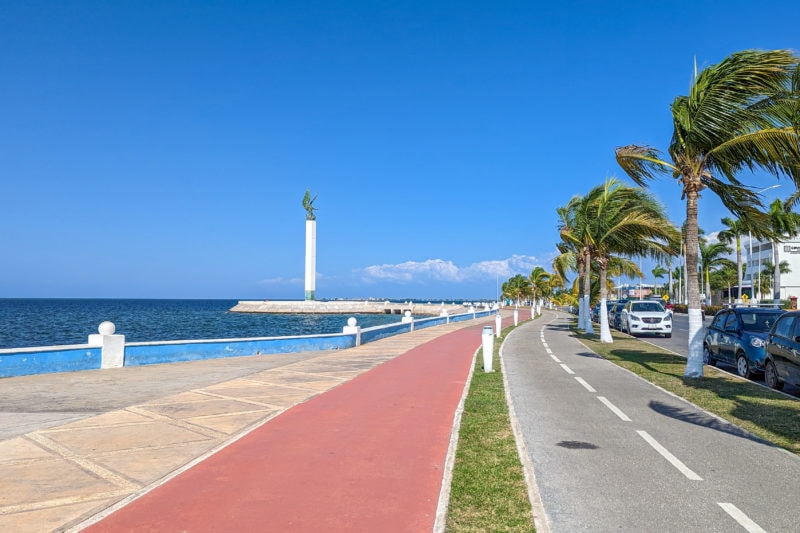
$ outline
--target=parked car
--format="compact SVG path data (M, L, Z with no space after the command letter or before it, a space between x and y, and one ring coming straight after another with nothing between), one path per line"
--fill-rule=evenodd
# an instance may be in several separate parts
M767 385L778 390L782 389L785 382L800 387L800 312L794 311L783 314L777 321L767 336L765 351L765 381Z
M592 318L595 323L600 323L600 304L598 303L592 310ZM607 300L606 305L608 316L611 317L611 311L613 307L617 302L614 300Z
M632 300L627 302L621 312L620 322L622 331L626 332L633 336L644 334L660 334L669 339L672 335L672 313L666 310L660 302L652 300Z
M627 299L623 299L617 301L614 305L609 311L609 326L614 329L621 330L621 315L622 311L629 300Z
M770 329L785 312L781 309L748 307L735 307L735 308L719 310L706 330L703 347L705 363L714 366L718 361L736 366L737 372L741 377L750 378L755 374L762 374L765 370L765 343Z

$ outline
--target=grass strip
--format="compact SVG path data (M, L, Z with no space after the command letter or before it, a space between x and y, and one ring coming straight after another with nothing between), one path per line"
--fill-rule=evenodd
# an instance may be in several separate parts
M453 469L450 497L445 529L449 532L505 531L510 532L530 532L535 531L527 488L511 426L499 357L499 348L514 326L502 330L500 338L495 339L493 361L494 372L487 373L483 371L482 348L476 357L474 371L462 414L458 443Z
M586 347L610 361L717 416L732 423L761 438L800 456L800 401L753 382L744 380L710 366L704 366L704 378L684 378L686 359L656 346L612 330L613 343L601 343L596 335L583 334L573 323L572 331ZM681 416L680 412L672 416Z

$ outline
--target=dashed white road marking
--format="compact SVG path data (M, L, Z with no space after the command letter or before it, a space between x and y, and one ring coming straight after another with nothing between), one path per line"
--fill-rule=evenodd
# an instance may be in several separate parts
M560 366L569 374L573 375L575 373L565 364L561 363L561 365Z
M731 503L724 503L718 502L718 505L735 520L747 531L750 533L766 533L765 530L753 521L733 504Z
M599 400L623 421L630 422L631 420L624 412L614 405L606 398L602 396L598 396L597 399Z
M552 354L554 352L551 349L546 347L546 349L545 349L548 354Z
M576 376L575 379L588 391L592 393L596 393L597 391L582 378Z
M556 357L551 351L549 354L550 356L555 362L560 363L561 363L561 360Z
M637 432L641 437L674 466L689 479L692 480L700 481L703 479L690 469L676 457L672 454L645 431L641 430L637 430Z

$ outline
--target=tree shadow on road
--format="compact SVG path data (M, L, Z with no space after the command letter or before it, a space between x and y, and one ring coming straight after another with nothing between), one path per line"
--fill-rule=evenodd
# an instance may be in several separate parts
M634 339L615 335L613 344L601 343L596 337L573 330L573 334L592 351L668 391L733 424L730 428L724 423L707 416L690 416L690 411L676 410L668 406L650 405L653 409L667 416L746 438L754 438L749 434L800 455L800 401L750 381L745 380L713 367L704 367L705 377L699 379L685 378L686 359Z

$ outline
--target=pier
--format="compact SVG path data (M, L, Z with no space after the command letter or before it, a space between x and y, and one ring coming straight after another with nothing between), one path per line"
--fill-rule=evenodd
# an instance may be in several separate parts
M230 309L231 312L252 313L295 314L307 313L312 314L393 314L402 315L407 309L414 315L440 315L444 309L450 315L467 312L470 303L462 304L440 302L436 304L430 303L425 304L408 302L373 301L367 300L305 301L266 301L240 301Z

